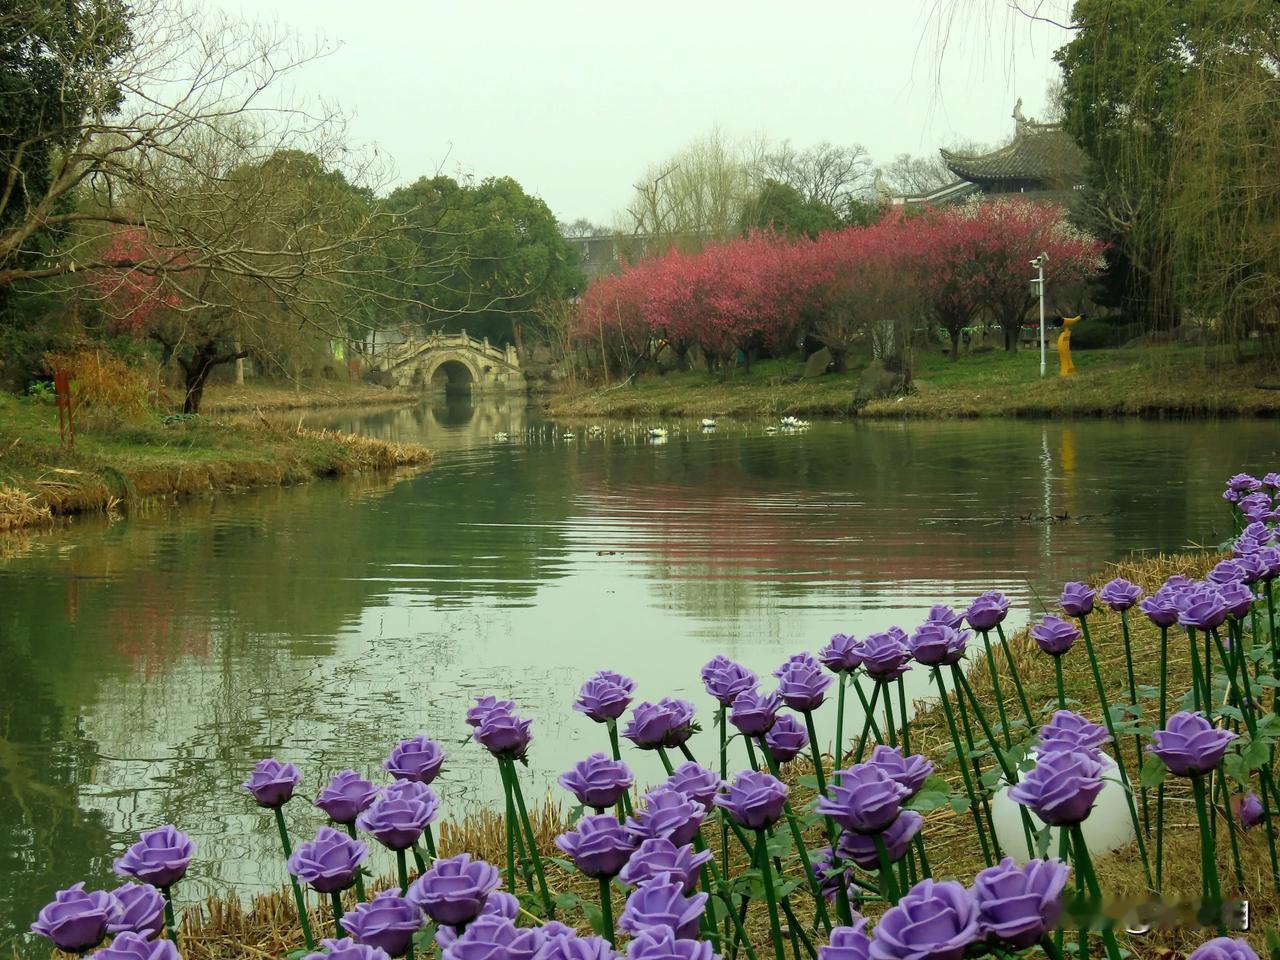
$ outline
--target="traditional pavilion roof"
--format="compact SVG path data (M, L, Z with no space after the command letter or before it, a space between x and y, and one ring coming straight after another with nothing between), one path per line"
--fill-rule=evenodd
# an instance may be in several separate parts
M984 155L964 155L942 149L940 153L944 164L961 180L982 185L994 184L1004 181L1036 182L1046 189L1068 189L1084 181L1085 158L1082 152L1067 132L1058 124L1045 124L1019 119L1013 141L1005 146Z

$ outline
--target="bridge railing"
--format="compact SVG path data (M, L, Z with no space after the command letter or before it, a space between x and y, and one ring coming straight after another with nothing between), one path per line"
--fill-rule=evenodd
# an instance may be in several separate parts
M513 348L503 348L492 345L487 339L476 339L463 331L457 334L435 333L419 338L411 334L408 339L388 348L379 355L379 366L385 369L398 364L424 351L442 349L468 349L508 365L518 366L519 362Z

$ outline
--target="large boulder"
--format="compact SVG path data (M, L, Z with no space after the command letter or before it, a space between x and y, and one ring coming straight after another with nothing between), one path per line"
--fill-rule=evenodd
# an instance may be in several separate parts
M802 377L811 378L822 376L830 370L833 359L832 354L828 348L824 347L807 357Z
M863 402L896 395L904 391L908 383L902 372L887 369L884 363L878 359L873 361L862 371L855 393L856 401Z

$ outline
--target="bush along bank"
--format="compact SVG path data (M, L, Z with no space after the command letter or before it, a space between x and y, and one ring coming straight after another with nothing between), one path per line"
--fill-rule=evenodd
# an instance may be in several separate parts
M354 770L340 772L315 794L316 834L291 838L281 809L295 798L304 776L294 764L265 758L241 787L277 828L291 896L273 899L264 948L243 939L253 931L238 908L178 918L171 897L198 851L175 824L146 831L114 864L128 883L114 891L63 890L31 928L64 949L86 953L108 960L256 956L297 948L307 957L373 960L402 957L611 960L623 943L629 959L896 960L1160 955L1170 948L1190 950L1193 960L1256 960L1263 930L1242 931L1233 902L1248 898L1254 918L1273 917L1280 893L1274 768L1280 653L1273 584L1280 571L1277 519L1280 475L1231 477L1226 494L1238 521L1231 556L1161 559L1117 569L1104 585L1067 582L1053 612L1012 638L1004 630L1010 601L997 591L981 594L962 613L938 604L912 632L896 627L858 639L838 633L818 652L790 656L764 690L756 674L720 655L701 670L715 719L700 724L693 703L666 697L638 702L633 681L608 670L586 679L571 707L596 725L599 748L559 778L581 809L566 821L532 812L521 786L521 768L534 748L532 722L499 694L480 697L458 722L498 768L503 789L490 830L453 831L448 846L432 784L448 759L439 742L420 735L399 743L385 759L381 786ZM1196 901L1200 911L1153 919L1151 934L1130 936L1109 905L1137 891L1151 902ZM659 756L669 778L639 798L621 746ZM909 670L924 670L938 690L938 705L912 713L901 679ZM824 751L815 734L817 710L835 714L835 750ZM219 914L238 925L232 932L209 927Z

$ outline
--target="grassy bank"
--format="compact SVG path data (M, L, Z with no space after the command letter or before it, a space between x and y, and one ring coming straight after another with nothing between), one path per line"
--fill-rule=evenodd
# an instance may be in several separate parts
M55 408L0 394L0 531L49 522L55 517L88 511L109 511L129 502L154 497L179 497L238 488L290 484L324 476L429 463L431 454L421 446L391 443L327 431L289 429L261 423L228 424L204 417L163 423L156 419L139 425L81 429L72 450L60 446Z
M214 899L186 914L184 956L191 960L282 955L301 943L288 892L284 890L243 905L232 899ZM1164 901L1196 897L1200 888L1197 827L1186 782L1169 781ZM1230 876L1227 830L1224 824L1217 835L1225 895L1249 898L1254 927L1250 936L1261 948L1263 927L1275 925L1278 905L1269 878L1265 840L1260 829L1240 837L1245 883L1239 891ZM924 836L935 877L950 877L969 882L983 865L969 814L943 807L927 815ZM505 861L502 818L482 812L457 822L439 825L441 856L468 851L498 865ZM942 711L936 703L921 703L911 726L912 750L930 756L956 792L961 784ZM1208 554L1190 554L1121 564L1097 573L1096 585L1119 574L1153 592L1172 572L1201 577L1217 558ZM1112 703L1126 699L1121 627L1118 615L1099 612L1090 621ZM1052 661L1035 649L1025 632L1010 640L1033 710L1055 700ZM1142 871L1133 847L1095 858L1103 890L1112 900L1143 893ZM1163 930L1122 942L1138 957L1168 957L1168 950L1189 950L1212 935L1201 930ZM1159 633L1137 615L1131 624L1139 684L1155 684L1159 667ZM1075 707L1100 722L1084 649L1075 649L1064 660L1067 695L1085 705ZM569 826L568 804L550 798L534 812L535 831L544 856L560 857L552 841ZM576 894L589 903L599 894L594 882L551 864L548 879L554 895ZM1180 692L1188 687L1191 674L1184 644L1170 635L1169 689ZM811 769L799 760L786 768L797 809L812 802ZM971 681L989 716L995 716L993 695L983 662L978 661L970 672ZM767 922L763 910L753 907L746 921L753 942L768 952ZM695 754L711 764L715 739L709 719L703 718L704 733L690 743ZM587 922L578 908L558 910L556 917L586 932ZM812 918L811 904L801 886L792 897L797 912L806 922ZM806 834L806 846L815 849L826 844L820 823ZM743 767L742 745L732 744L731 771ZM620 915L626 892L614 887L614 915ZM328 912L317 910L314 928L326 930ZM1006 706L1012 717L1019 711L1016 700L1007 689ZM719 850L718 830L705 831L711 848ZM1132 764L1132 746L1128 743L1127 763Z
M684 372L643 378L624 386L569 390L547 400L548 413L559 417L772 416L787 414L812 416L923 417L1280 416L1280 376L1272 365L1259 361L1238 362L1228 351L1174 346L1075 352L1078 375L1065 381L1057 376L1057 356L1050 352L1048 376L1041 380L1036 352L964 354L957 362L935 352L915 357L915 381L908 395L859 403L856 396L860 373L850 372L797 380L797 363L770 360L723 379L701 372Z
M294 384L256 382L244 385L212 384L206 388L201 410L205 414L251 411L271 411L336 407L417 403L421 396L411 392L386 388L358 381L318 380Z

